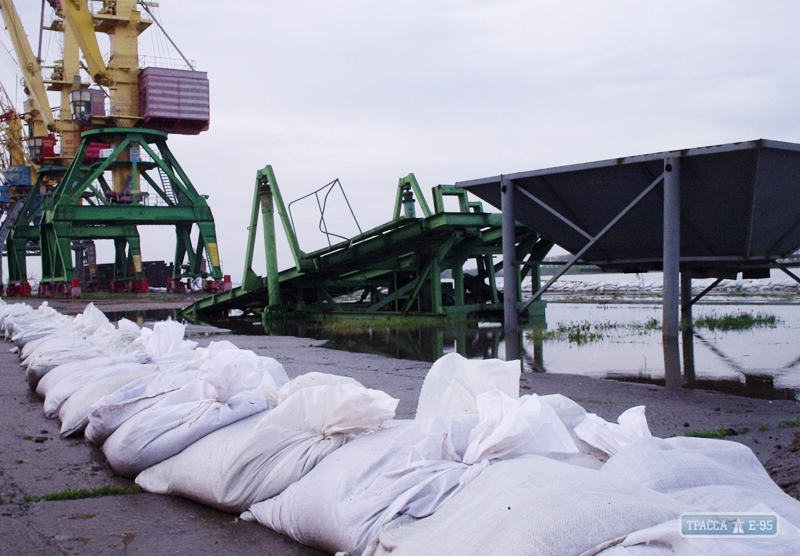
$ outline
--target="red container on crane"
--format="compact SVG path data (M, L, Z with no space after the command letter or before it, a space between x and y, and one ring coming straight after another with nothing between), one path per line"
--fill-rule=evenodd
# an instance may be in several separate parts
M139 114L143 119L144 127L172 133L194 135L208 129L210 118L209 83L206 72L150 67L142 70L139 79Z

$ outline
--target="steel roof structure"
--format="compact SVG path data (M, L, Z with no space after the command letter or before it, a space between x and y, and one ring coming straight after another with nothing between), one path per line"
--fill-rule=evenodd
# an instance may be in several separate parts
M766 267L800 248L800 145L766 140L747 142L651 154L512 174L462 182L456 184L498 208L501 204L500 181L513 182L516 187L515 218L573 254L581 249L643 192L648 193L584 253L580 261L612 271L637 272L662 269L663 188L651 185L662 176L665 157L678 157L681 161L680 210L680 267L696 275L724 275L756 267Z
M690 317L691 305L708 290L691 299L691 277L696 276L728 277L740 271L759 272L777 266L799 281L780 261L800 248L800 144L761 140L658 153L497 176L455 184L502 210L503 219L503 268L504 272L506 359L519 358L518 315L576 262L599 265L604 270L631 272L664 270L662 329L667 387L676 388L682 384L678 343L679 308ZM516 220L573 254L565 266L520 307L518 300L519 263L516 259L511 233Z

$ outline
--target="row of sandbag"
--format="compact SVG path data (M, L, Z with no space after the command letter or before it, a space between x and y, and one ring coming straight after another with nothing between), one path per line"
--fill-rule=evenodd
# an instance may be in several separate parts
M124 425L112 432L103 446L113 466L130 477L145 467L135 480L147 491L181 495L227 511L237 512L304 543L329 551L353 554L474 554L487 552L509 554L578 554L587 551L611 555L717 553L713 544L680 538L675 520L681 512L771 510L781 513L781 535L776 539L727 543L730 554L796 554L800 545L794 525L800 524L799 503L779 491L749 449L737 443L702 439L652 439L641 407L626 411L616 424L608 423L563 396L518 396L519 366L515 362L468 361L453 353L436 362L424 382L415 421L390 421L397 401L347 378L312 373L288 382L279 378L262 391L269 407L237 421L217 420L222 426L169 439L153 459L130 453L119 459L111 441ZM189 430L201 421L188 409L195 407L202 414L215 402L183 391L188 405L170 403L168 413L154 413L131 426L119 444L123 451L150 453L150 444L186 424ZM148 416L149 410L137 410L159 391L137 380L109 395L89 413L89 439L104 421L91 418L100 407L107 407L106 431L129 414ZM230 361L237 352L220 344L190 351L203 361ZM215 379L236 376L239 384L251 367L229 367ZM183 371L156 371L153 376L179 375L194 367L189 363Z
M172 321L156 322L152 330L124 320L114 326L92 305L74 319L62 316L43 304L39 309L2 303L0 307L0 327L17 346L32 386L43 398L46 417L62 419L62 436L84 433L87 439L101 447L113 469L122 475L134 478L140 471L175 455L212 432L242 421L248 437L238 447L242 453L254 451L276 471L263 488L243 475L244 484L237 500L227 507L236 511L278 492L311 467L320 458L346 441L350 435L376 429L393 415L398 401L379 391L366 389L353 379L312 372L290 382L281 364L273 359L242 350L227 341L213 342L206 348L198 348L195 342L184 340L185 326ZM90 320L95 324L90 329L82 324ZM41 362L33 368L31 361Z
M83 421L88 439L101 446L113 468L124 475L135 476L144 490L182 495L227 511L240 512L250 508L258 514L257 503L275 497L327 460L333 452L348 460L346 469L362 471L339 485L355 504L349 519L327 522L322 514L323 528L336 533L335 538L309 538L283 530L301 541L335 551L342 548L354 554L370 550L380 530L397 520L429 516L494 462L537 453L588 458L583 464L600 464L588 448L582 455L575 444L578 436L563 424L572 416L583 422L586 413L566 398L529 396L518 400L519 371L517 364L492 361L473 365L454 354L439 361L426 381L416 421L391 421L397 401L378 391L365 389L353 379L312 373L288 381L278 364L221 342L200 349L183 339L183 329L176 323L156 323L152 332L139 331L122 322L116 328L140 333L116 357L138 355L140 360L121 363L84 359L66 362L65 348L58 352L60 365L42 373L36 389L44 397L47 416L61 417L65 435L78 432ZM231 393L260 388L261 400L249 398L246 412L233 407ZM271 372L254 380L253 366L268 361ZM23 329L21 320L0 315L0 325ZM340 506L335 495L317 507ZM114 372L119 365L139 365L135 370ZM88 307L81 319L93 314Z
M325 551L357 555L406 555L473 554L647 556L686 555L800 555L800 502L782 492L747 446L731 441L696 438L655 438L650 435L642 406L625 411L615 423L609 423L562 395L518 397L519 362L469 361L451 353L436 361L424 381L415 422L396 422L372 434L360 436L322 460L313 470L275 497L252 505L242 516ZM778 513L780 534L772 538L704 539L682 537L679 516L686 513ZM137 480L144 485L169 478L155 467L142 473Z

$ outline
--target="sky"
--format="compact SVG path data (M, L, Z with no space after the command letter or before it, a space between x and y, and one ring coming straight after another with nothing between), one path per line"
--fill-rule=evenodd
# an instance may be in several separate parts
M207 195L215 218L224 271L236 282L241 278L256 171L270 163L287 203L339 178L363 231L391 220L398 178L413 172L427 194L436 185L496 175L646 153L758 139L800 142L800 3L792 1L694 0L515 1L443 0L366 1L161 0L155 15L184 54L209 75L211 91L211 129L197 136L170 136L169 145L198 190ZM308 252L325 245L324 237L314 232L318 220L312 200L293 206L302 248ZM160 229L142 231L144 260L172 259L174 246ZM140 53L179 58L154 26L140 37ZM345 218L341 199L332 193L329 229L348 236L358 230ZM39 2L16 1L31 40L38 36ZM22 99L5 53L0 53L0 79L13 98ZM44 38L48 59L58 58L57 40ZM293 263L280 237L280 269ZM254 271L265 273L263 250L257 249ZM111 249L100 248L100 262L112 262ZM7 33L0 31L3 50L11 49Z

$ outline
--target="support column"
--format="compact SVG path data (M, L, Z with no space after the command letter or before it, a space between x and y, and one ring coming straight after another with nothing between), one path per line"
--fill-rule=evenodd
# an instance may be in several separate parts
M692 386L695 380L694 354L693 347L693 337L692 296L692 278L685 272L681 272L681 315L682 329L681 333L682 339L683 369L684 383L688 386Z
M268 291L268 302L270 310L279 308L281 304L280 297L280 287L275 230L273 196L270 184L264 180L260 185L260 195L262 218L264 230L264 236Z
M681 386L681 375L679 345L678 339L680 298L679 299L680 265L680 161L676 156L664 159L663 254L663 305L662 328L662 344L664 353L665 379L668 390L678 390Z
M464 279L463 265L465 261L458 260L454 265L452 269L452 274L454 281L454 305L457 307L463 307L465 302Z
M506 361L520 359L520 342L518 328L518 314L517 310L518 290L518 271L516 257L514 205L514 193L515 187L514 182L501 177L502 242L504 295L504 321L505 357Z

